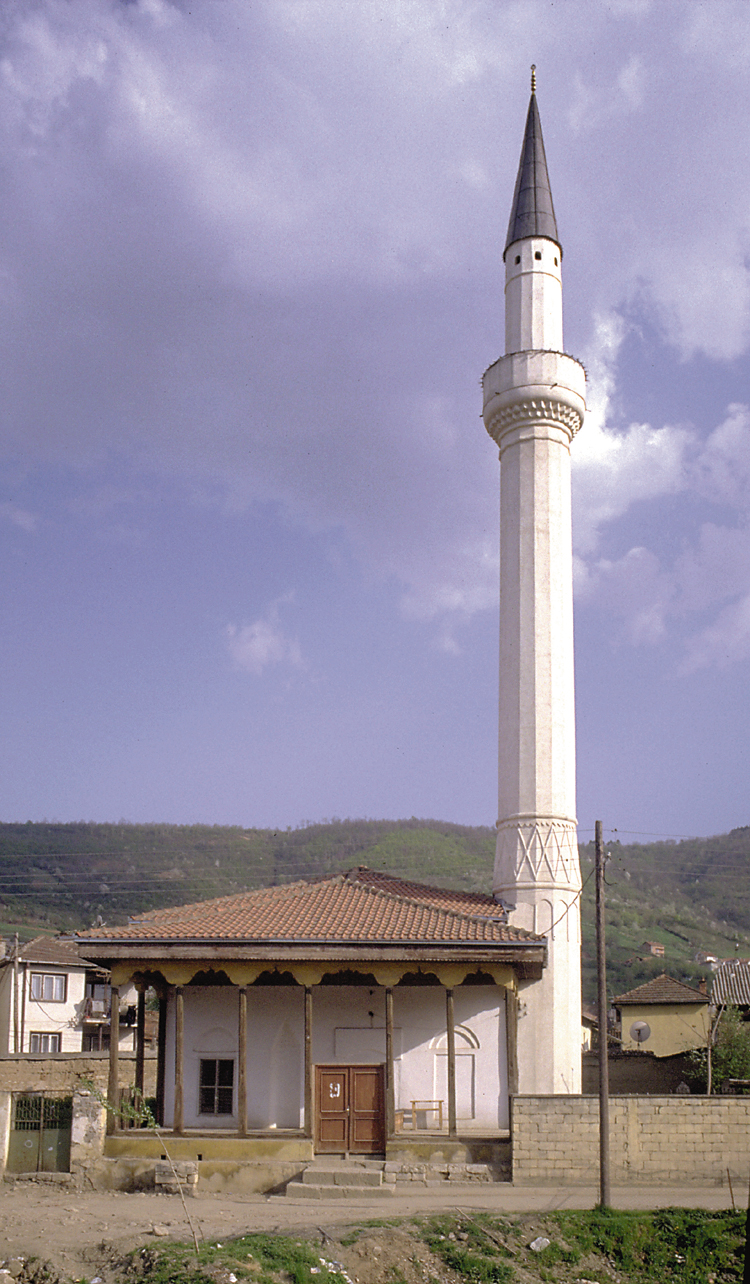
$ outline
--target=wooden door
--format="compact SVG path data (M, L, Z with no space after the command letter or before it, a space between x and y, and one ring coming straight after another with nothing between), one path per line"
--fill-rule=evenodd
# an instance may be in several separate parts
M316 1066L316 1153L355 1153L364 1154L383 1153L385 1146L385 1118L384 1065L360 1066Z

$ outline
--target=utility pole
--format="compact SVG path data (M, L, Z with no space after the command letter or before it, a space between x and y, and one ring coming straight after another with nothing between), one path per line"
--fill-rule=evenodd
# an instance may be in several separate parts
M745 1218L745 1269L742 1273L742 1284L750 1284L750 1183L747 1183L747 1215Z
M19 1045L19 935L16 931L14 935L13 948L13 1001L14 1023L14 1051L16 1054L21 1050Z
M604 870L605 862L602 833L602 821L596 820L595 825L597 973L598 993L599 1107L600 1207L610 1207L609 1122L608 1034L608 1012L606 980Z

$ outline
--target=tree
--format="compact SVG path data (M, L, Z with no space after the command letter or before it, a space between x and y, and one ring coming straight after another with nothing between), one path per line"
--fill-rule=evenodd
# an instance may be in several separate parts
M720 1087L726 1079L750 1079L750 1021L743 1019L743 1013L736 1007L728 1006L719 1012L717 1019L713 1022L707 1046L693 1051L689 1055L692 1081L703 1091L711 1091L714 1084Z

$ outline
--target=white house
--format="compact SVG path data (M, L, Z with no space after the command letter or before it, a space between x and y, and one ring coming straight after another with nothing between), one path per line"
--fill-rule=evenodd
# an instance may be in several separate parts
M110 1027L110 988L108 971L81 956L75 942L41 936L16 951L12 945L0 962L0 1054L23 1053L37 1055L49 1055L100 1050L108 1048ZM135 1045L135 991L117 997L123 1009L118 1046L124 1051L132 1050Z

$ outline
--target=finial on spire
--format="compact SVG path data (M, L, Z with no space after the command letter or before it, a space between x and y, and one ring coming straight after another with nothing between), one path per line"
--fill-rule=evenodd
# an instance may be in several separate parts
M532 63L531 68L531 94L535 93L536 89L536 65Z

